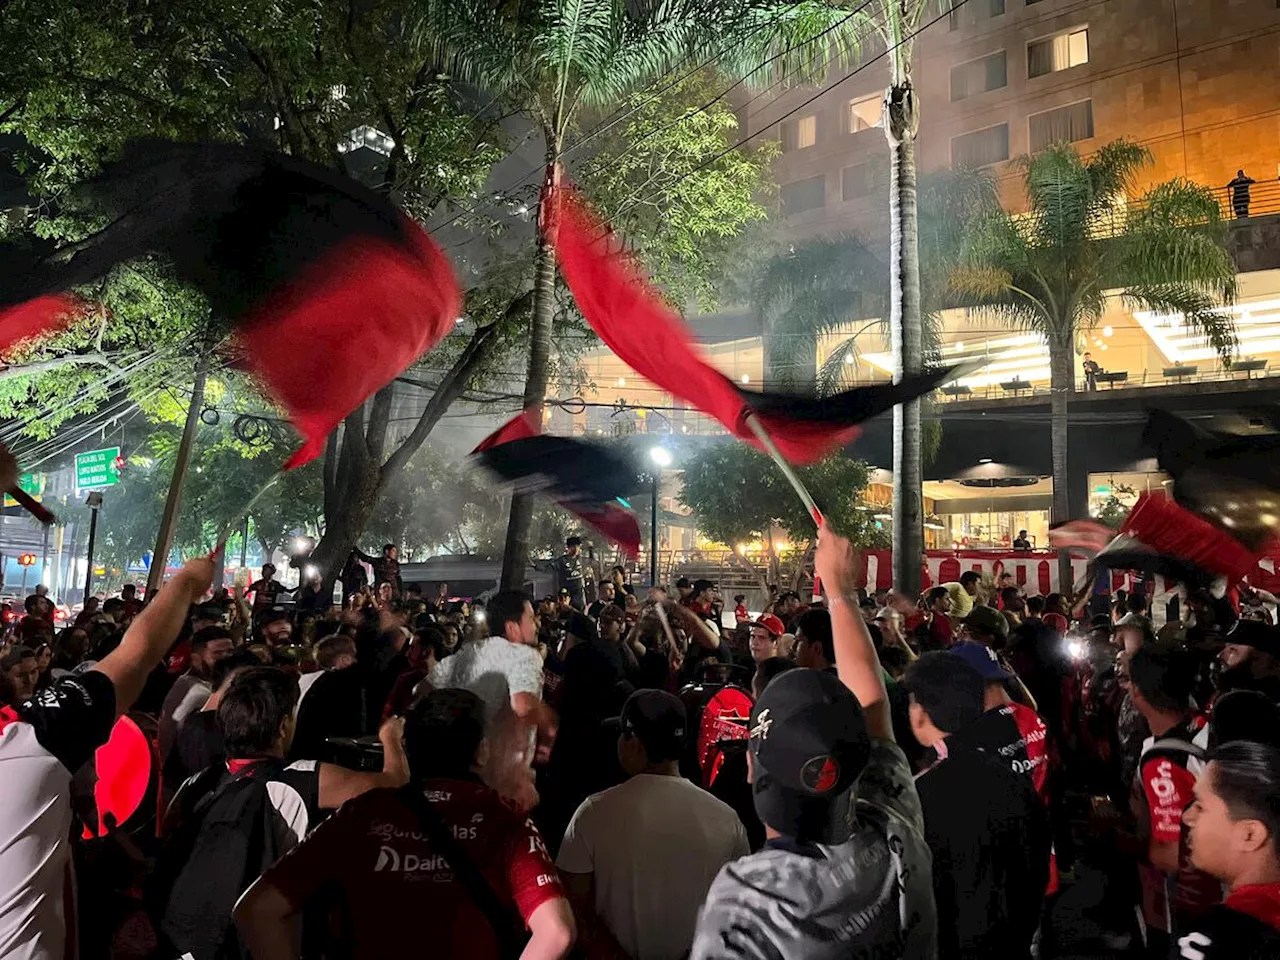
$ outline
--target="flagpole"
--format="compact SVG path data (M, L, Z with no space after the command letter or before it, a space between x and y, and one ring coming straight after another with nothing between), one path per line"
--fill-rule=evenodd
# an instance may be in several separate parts
M824 517L802 481L781 453L770 435L754 413L748 412L744 422L760 442L767 453L773 460L806 507L817 526L821 528L824 523Z

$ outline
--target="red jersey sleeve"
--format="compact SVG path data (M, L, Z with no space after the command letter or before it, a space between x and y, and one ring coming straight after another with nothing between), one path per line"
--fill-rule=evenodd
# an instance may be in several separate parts
M565 896L560 879L542 838L532 820L526 819L513 832L508 848L505 868L512 897L523 920L527 923L536 909L547 901Z
M1151 837L1157 843L1174 843L1180 841L1183 811L1192 802L1195 778L1188 770L1166 757L1157 756L1143 761L1141 773L1143 788L1149 812Z

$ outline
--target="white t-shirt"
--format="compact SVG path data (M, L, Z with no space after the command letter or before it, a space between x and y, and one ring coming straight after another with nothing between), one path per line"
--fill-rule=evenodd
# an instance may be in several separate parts
M595 910L632 960L677 960L689 954L699 910L718 871L727 863L750 852L745 830L732 808L683 778L642 773L617 786L588 798L580 805L568 827L556 862L564 873L594 874Z
M71 887L71 850L69 840L72 824L70 793L72 774L93 756L95 749L107 741L115 719L115 692L110 679L96 671L77 677L62 678L17 708L0 709L0 797L0 956L8 960L52 960L63 957L75 916L68 916L66 894Z
M492 723L495 717L510 705L511 696L520 692L540 697L543 678L543 663L538 651L533 647L512 643L501 637L492 637L464 645L458 652L438 662L428 678L434 689L463 688L477 695L486 705L486 722Z
M304 674L298 677L299 687L299 698L294 711L294 716L296 721L302 700L319 677L323 675L325 671L314 671L310 673Z
M210 682L189 671L178 678L170 689L163 702L158 724L158 738L161 761L166 759L176 740L178 729L187 716L200 710L212 694L212 688Z

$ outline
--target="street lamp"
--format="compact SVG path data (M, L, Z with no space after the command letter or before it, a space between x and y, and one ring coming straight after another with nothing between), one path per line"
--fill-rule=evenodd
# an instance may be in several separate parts
M651 448L649 452L650 459L658 469L653 472L651 498L650 584L654 587L658 586L658 548L659 544L658 527L659 495L661 469L669 467L673 463L671 453L666 447L658 445Z
M91 516L86 559L86 576L84 589L83 602L87 603L87 599L91 594L93 574L93 557L95 545L98 514L103 502L102 492L94 491L89 493L85 504L91 509ZM163 576L163 560L161 560L162 568L161 576Z

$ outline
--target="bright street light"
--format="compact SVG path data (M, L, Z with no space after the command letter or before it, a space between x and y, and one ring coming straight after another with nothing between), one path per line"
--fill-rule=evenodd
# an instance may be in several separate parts
M672 463L672 457L670 451L666 448L662 446L654 446L649 452L651 460L658 466L664 468L669 467Z

